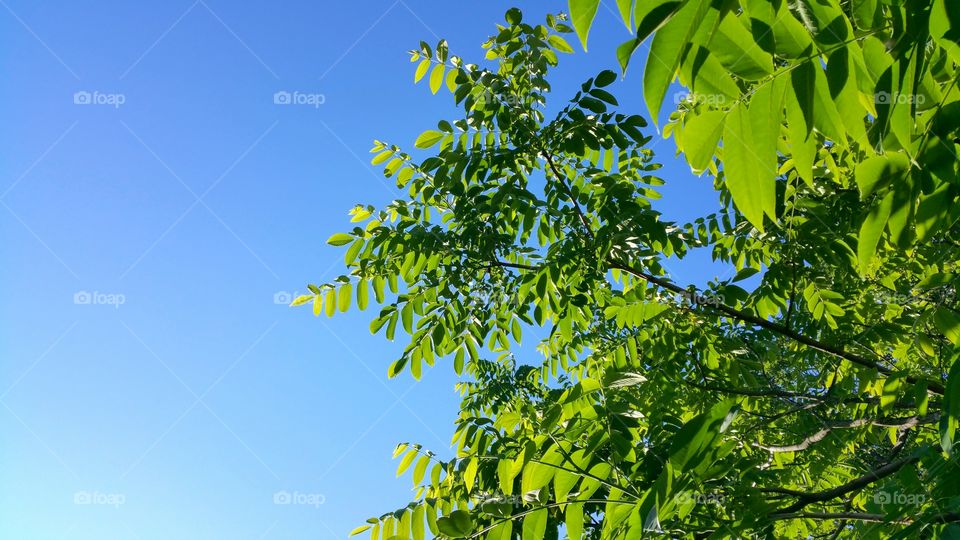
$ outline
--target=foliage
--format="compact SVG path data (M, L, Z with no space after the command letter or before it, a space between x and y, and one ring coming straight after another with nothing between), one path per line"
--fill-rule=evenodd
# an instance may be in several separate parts
M454 441L457 454L446 459L415 444L398 445L399 473L412 472L414 501L357 529L377 539L438 537L494 539L688 537L947 537L960 534L960 468L953 450L960 414L960 314L957 310L957 117L958 7L950 2L870 0L732 1L681 0L617 1L617 7L638 36L617 50L623 66L642 41L653 35L644 77L646 103L656 112L676 75L693 92L665 125L694 169L710 173L724 207L689 224L672 223L652 208L659 179L642 117L617 112L610 70L591 78L555 116L547 117L548 72L571 47L565 37L576 29L584 44L599 1L570 0L571 18L550 15L544 25L529 25L515 9L485 46L489 70L449 55L445 42L412 51L416 80L426 78L434 94L447 85L464 115L419 135L414 146L432 153L421 161L388 143L376 142L373 160L410 195L381 209L359 206L351 212L357 227L328 241L344 248L349 274L293 301L327 314L368 306L370 291L382 308L370 328L392 340L402 328L407 346L388 372L421 377L425 365L452 362L463 398ZM699 290L673 283L661 265L701 247L736 275ZM522 339L534 337L541 359L516 350Z

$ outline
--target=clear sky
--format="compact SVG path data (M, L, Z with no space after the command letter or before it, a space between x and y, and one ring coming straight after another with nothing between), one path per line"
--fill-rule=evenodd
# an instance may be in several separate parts
M365 518L404 505L412 494L409 477L395 479L391 450L400 441L416 441L447 457L457 405L451 368L442 364L416 383L407 375L387 381L385 370L402 345L368 335L371 311L318 319L285 304L310 282L322 282L341 274L341 251L323 243L332 233L349 229L347 211L356 203L384 204L398 193L368 162L374 137L411 148L414 137L453 110L450 93L432 96L424 84L416 86L406 50L447 37L453 53L482 62L481 44L512 3L391 0L348 2L185 0L142 2L64 0L0 0L0 119L0 291L0 539L340 539ZM587 52L563 57L552 79L556 99L567 100L583 79L615 64L614 47L630 36L605 1ZM693 218L716 205L709 179L694 179L666 140L656 146L667 182L660 208L673 219ZM643 113L639 63L614 89L626 112ZM707 256L670 265L680 283L705 279ZM542 21L547 2L524 7L526 19ZM289 92L299 104L274 103L276 92Z

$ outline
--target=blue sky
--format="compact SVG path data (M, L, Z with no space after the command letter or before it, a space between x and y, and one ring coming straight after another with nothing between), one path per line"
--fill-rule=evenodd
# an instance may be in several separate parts
M413 0L377 0L344 3L199 0L140 2L0 0L0 54L5 72L0 88L5 129L0 130L0 282L3 288L0 339L0 537L40 539L204 539L341 538L367 517L403 505L412 494L408 477L395 479L391 451L398 441L418 441L446 456L457 405L452 370L441 364L416 384L407 376L387 381L386 368L402 345L368 335L371 311L315 320L308 311L284 306L309 282L323 282L341 273L341 251L323 243L330 234L347 229L347 211L356 203L384 204L398 194L368 163L374 137L410 147L416 135L453 111L450 94L432 96L424 85L415 86L407 49L447 37L452 51L475 63L483 57L479 46L512 3L496 1L466 4ZM615 64L614 47L630 35L606 4L601 8L588 52L564 57L553 77L555 99L566 100L583 79ZM660 206L671 219L690 219L716 206L709 179L694 179L666 140L656 145L667 183ZM626 112L643 113L639 64L614 89ZM682 284L710 277L704 254L670 267ZM296 92L303 104L275 104L275 92ZM544 3L525 8L527 20L543 20Z

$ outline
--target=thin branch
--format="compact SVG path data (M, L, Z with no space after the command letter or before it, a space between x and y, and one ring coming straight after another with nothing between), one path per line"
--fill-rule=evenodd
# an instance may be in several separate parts
M889 520L882 514L875 514L855 512L802 512L800 513L785 514L777 515L772 519L777 520L804 519L819 519L826 520L830 519L853 520L868 522L877 522L901 524L910 524L911 520Z
M846 421L832 422L826 427L795 444L782 446L773 446L755 445L772 453L793 452L801 451L824 439L835 429L850 429L867 426L890 427L895 427L905 430L923 424L936 422L939 416L935 414L922 417L916 416L905 418L858 419Z
M548 165L560 184L564 189L574 208L590 239L594 239L594 234L585 215L572 191L565 181L565 177L561 175L554 162L551 155L545 151L541 151L541 155L546 159Z
M873 369L884 375L890 375L892 370L873 361L856 354L822 342L794 331L787 327L736 309L724 304L706 305L706 308L715 310L737 320L748 323L775 332L814 349L849 361L862 366ZM690 291L668 281L646 273L616 261L611 261L611 267L620 270L677 294L690 294ZM923 382L926 383L929 391L940 395L944 395L944 387L935 382L909 375L904 379L912 384Z
M831 489L818 492L799 494L797 502L771 515L775 520L780 516L796 513L810 504L827 501L861 489L898 471L905 466L917 462L920 457L914 455L889 463L851 481Z

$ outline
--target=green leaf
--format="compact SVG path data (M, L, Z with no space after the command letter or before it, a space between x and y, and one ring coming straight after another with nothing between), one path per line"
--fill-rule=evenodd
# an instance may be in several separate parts
M719 107L736 100L740 95L740 90L727 70L709 50L698 45L692 45L684 55L680 68L680 81L696 95L696 100L710 106Z
M936 44L945 49L955 63L960 63L960 4L952 0L934 0L930 14L929 27L930 34Z
M308 303L312 301L316 298L316 295L311 294L309 295L301 295L295 298L289 305L291 307L299 306Z
M643 79L645 99L653 121L658 124L660 108L668 87L673 81L683 53L703 19L710 5L709 0L691 0L686 4L655 34L644 73Z
M598 88L595 88L589 91L590 95L607 103L615 106L619 105L616 99L613 95L606 91Z
M487 533L486 540L511 540L512 536L513 521L508 519L495 526Z
M369 301L369 285L367 280L363 279L358 283L357 290L357 303L358 307L361 311L366 309Z
M468 491L472 489L478 472L479 462L476 458L469 458L463 474L464 485L467 487Z
M741 22L742 18L730 12L721 19L719 26L708 46L711 53L715 54L723 65L736 75L744 79L754 81L759 80L773 73L773 57L758 46L754 37L751 33Z
M771 208L775 208L775 185L776 175L769 172L769 157L757 155L757 150L763 146L754 138L754 125L751 121L749 110L742 104L738 104L729 112L724 129L723 146L725 184L732 196L737 209L760 231L764 231L764 215Z
M760 193L761 203L764 213L774 221L777 221L776 206L776 178L778 174L778 143L783 115L783 94L785 87L782 79L778 79L755 90L749 106L750 122L752 127L753 149L759 180L756 188Z
M583 503L569 503L565 509L565 523L567 530L567 537L571 539L576 539L583 538L584 522L585 517L583 510Z
M349 266L355 261L364 245L363 239L358 239L351 244L344 254L345 264Z
M955 345L960 345L960 316L954 311L946 307L939 307L935 312L933 317L935 326L949 341Z
M429 456L423 454L420 458L414 468L412 479L413 483L415 487L419 485L425 477L426 469L430 462Z
M793 59L805 58L812 54L814 46L810 33L803 23L796 19L789 10L787 2L780 2L777 11L772 29L773 33L776 53L784 58Z
M865 119L867 112L860 102L856 71L850 57L851 48L843 47L833 52L828 59L826 74L827 83L832 100L835 104L842 125L853 140L864 148L871 148L866 132Z
M348 536L354 536L363 532L370 529L373 525L367 524L357 527L350 532Z
M956 431L960 422L960 356L954 355L947 379L944 395L943 414L940 420L940 425L941 445L943 449L948 455L952 455L952 449L954 445Z
M445 83L448 89L452 93L456 93L458 88L457 80L458 74L458 70L450 70L445 78Z
M673 438L670 453L670 464L679 472L692 470L700 466L706 458L708 450L715 444L721 433L725 431L737 413L737 409L733 407L733 402L728 400L716 404L708 411L697 416L685 424Z
M417 448L416 447L409 449L398 465L396 476L399 477L406 471L416 458L420 455Z
M814 76L814 105L813 110L814 126L827 137L836 143L845 144L845 137L846 133L843 120L840 115L833 97L830 92L829 85L824 70L820 69L819 65L812 69Z
M548 512L544 507L533 511L524 516L522 526L522 540L543 540L546 530Z
M870 268L879 242L890 215L893 203L893 192L889 194L873 206L860 228L858 238L858 247L857 251L860 275L865 276L870 275Z
M348 311L351 304L352 292L352 285L349 283L345 283L339 288L338 295L338 307L341 312L345 312Z
M500 459L497 464L497 473L500 490L506 495L511 495L513 492L514 480L515 476L512 470L512 462L508 459Z
M335 289L331 288L327 292L325 296L325 312L328 317L332 317L336 311L336 306L337 302Z
M411 518L411 533L414 540L424 540L425 536L424 522L425 520L425 506L421 504L414 508Z
M335 246L342 246L354 241L354 237L348 234L344 233L336 233L330 237L327 241L328 244Z
M597 75L595 79L595 85L599 87L604 87L609 85L616 81L617 76L615 72L610 70L604 70Z
M433 94L437 93L443 84L444 79L445 67L443 64L437 64L432 70L429 83L430 89Z
M813 168L817 154L817 142L816 135L813 130L813 97L815 80L807 67L802 66L791 73L791 87L786 93L785 97L787 118L788 140L795 170L808 186L814 186Z
M648 37L669 21L682 6L683 2L676 0L639 0L635 2L634 11L634 19L637 29L634 48L638 46Z
M402 324L405 331L409 334L413 334L413 306L411 303L407 302L401 310L401 314Z
M432 147L438 142L443 139L444 135L442 132L431 130L427 130L417 137L415 144L416 148L424 149Z
M540 489L550 483L557 469L554 465L558 465L562 460L562 455L555 453L549 457L545 456L541 462L531 461L523 470L521 480L521 492L525 494Z
M643 41L633 38L626 41L617 47L616 52L616 56L621 69L621 73L625 75L630 59L634 52L640 45Z
M632 8L633 0L616 0L618 11L621 17L621 18L628 30L633 30L631 23L632 21Z
M437 520L437 525L441 533L452 538L462 538L468 536L473 530L473 521L469 512L464 510L457 510L446 516L442 517Z
M558 35L553 34L548 37L548 43L552 46L558 51L563 53L572 54L574 51L567 41Z
M587 50L588 35L601 0L569 0L568 6L573 25L584 49Z
M865 200L875 192L890 185L897 180L903 177L910 167L909 159L903 154L899 153L890 153L885 155L871 156L857 166L855 172L855 178L861 194L861 200Z
M418 65L414 77L415 83L419 82L426 74L428 72L431 61L430 59L423 59Z
M682 150L694 172L699 173L706 169L716 152L718 143L725 126L725 113L721 111L711 111L688 115L682 131Z
M882 12L879 0L853 0L853 17L859 30L872 30L882 23Z

